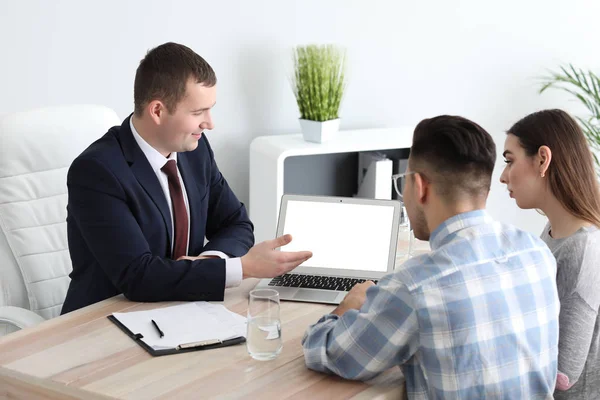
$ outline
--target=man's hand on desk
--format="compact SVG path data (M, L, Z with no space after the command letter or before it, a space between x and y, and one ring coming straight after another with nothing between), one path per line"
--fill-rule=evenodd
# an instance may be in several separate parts
M360 309L366 300L366 293L368 288L375 285L372 281L367 281L355 285L348 293L344 299L339 305L332 313L341 316L348 310L353 309L360 310Z
M250 249L247 254L241 257L243 278L270 278L282 275L292 270L305 261L312 257L312 252L308 251L290 252L286 252L275 250L276 248L284 246L291 242L292 236L288 234L272 240L261 242Z

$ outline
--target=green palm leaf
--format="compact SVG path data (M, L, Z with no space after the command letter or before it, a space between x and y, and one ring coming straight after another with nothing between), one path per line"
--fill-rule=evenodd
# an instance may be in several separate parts
M598 173L600 177L600 161L594 152L600 152L600 78L592 72L576 68L570 64L567 66L560 66L560 72L554 72L550 71L548 76L542 78L542 83L539 93L542 93L548 89L552 88L564 91L572 95L580 101L588 110L590 115L586 118L577 118L592 150Z

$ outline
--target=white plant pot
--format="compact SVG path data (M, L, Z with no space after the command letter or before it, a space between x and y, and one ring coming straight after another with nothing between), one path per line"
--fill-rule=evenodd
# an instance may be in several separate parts
M311 142L320 143L326 142L335 136L339 130L340 122L340 118L323 122L301 119L299 119L304 140Z

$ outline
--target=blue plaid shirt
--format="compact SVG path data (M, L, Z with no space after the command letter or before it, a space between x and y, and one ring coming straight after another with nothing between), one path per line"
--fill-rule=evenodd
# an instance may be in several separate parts
M306 365L314 370L336 374L349 379L367 380L394 366L400 366L404 375L409 399L541 399L552 398L557 371L558 320L559 304L555 283L556 262L548 248L540 239L518 229L495 222L485 211L474 211L454 216L443 223L431 234L431 253L409 259L395 271L380 280L379 284L368 289L366 301L360 311L350 309L342 316L326 315L308 330L303 340Z

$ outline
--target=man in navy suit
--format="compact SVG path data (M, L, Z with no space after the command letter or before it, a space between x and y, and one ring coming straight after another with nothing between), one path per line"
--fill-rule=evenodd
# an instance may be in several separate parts
M250 277L265 278L278 276L291 270L312 256L311 252L282 252L273 250L290 242L289 235L254 245L253 226L242 203L237 199L217 167L211 147L203 132L214 128L211 112L216 100L216 77L210 65L188 47L173 43L166 43L151 50L140 63L135 76L134 95L135 110L121 125L112 128L74 160L68 172L68 213L67 222L69 249L73 266L70 285L61 313L66 313L122 293L130 300L139 301L197 300L218 301L223 299L225 288L239 285L242 279Z

